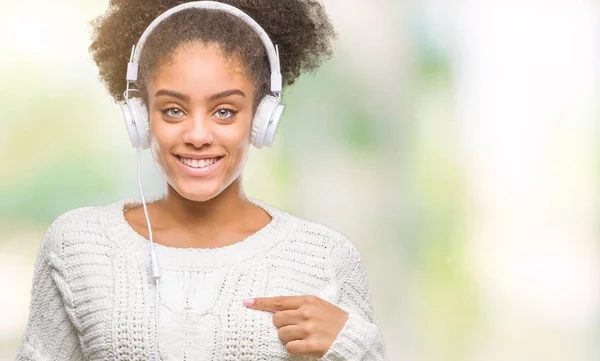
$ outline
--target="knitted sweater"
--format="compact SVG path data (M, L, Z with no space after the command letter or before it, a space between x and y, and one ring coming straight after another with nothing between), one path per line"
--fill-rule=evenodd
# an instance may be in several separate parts
M162 273L160 291L158 343L160 360L232 360L262 361L281 360L316 360L331 361L354 360L384 360L384 344L377 327L373 322L373 311L367 277L358 251L344 235L323 225L302 219L251 198L253 203L266 210L273 220L260 230L239 242L219 248L176 248L155 244ZM28 324L15 360L154 360L155 292L149 259L150 243L128 224L124 217L123 208L139 200L123 199L107 205L77 208L58 217L49 228L42 241L35 267ZM280 296L278 295L315 295L334 304L349 313L346 323L327 353L321 359L289 354L280 340L270 312L248 309L241 303L244 298Z

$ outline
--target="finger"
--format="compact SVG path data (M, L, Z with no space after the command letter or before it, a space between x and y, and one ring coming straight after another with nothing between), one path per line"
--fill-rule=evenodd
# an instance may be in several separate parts
M299 340L303 338L308 336L305 331L303 327L296 325L291 325L279 328L278 333L278 338L285 342L289 342L295 340Z
M296 339L298 340L293 340L286 343L286 351L291 354L300 355L305 355L313 357L321 357L328 351L325 345L317 341L309 339Z
M248 307L252 309L274 312L286 310L290 310L297 309L305 302L306 296L278 296L276 297L266 297L250 299L244 300L243 304Z
M290 325L295 325L299 324L304 321L304 313L302 309L297 310L287 310L275 312L273 315L273 324L278 328Z

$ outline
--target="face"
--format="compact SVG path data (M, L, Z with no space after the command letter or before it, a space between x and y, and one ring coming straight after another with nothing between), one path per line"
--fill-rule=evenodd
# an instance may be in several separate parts
M151 134L151 148L154 159L162 175L172 188L184 198L194 201L206 201L215 197L241 177L247 157L250 140L251 122L253 115L254 86L238 61L224 58L217 46L195 43L182 46L175 53L172 61L158 69L157 75L146 85Z

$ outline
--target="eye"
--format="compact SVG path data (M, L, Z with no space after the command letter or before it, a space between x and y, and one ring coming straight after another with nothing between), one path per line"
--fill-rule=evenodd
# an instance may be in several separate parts
M169 117L174 118L178 118L183 116L184 114L182 110L178 108L174 107L170 107L172 108L167 108L162 110L162 113Z
M233 116L238 112L231 109L223 108L218 110L213 114L218 118L223 119L228 119L233 117Z

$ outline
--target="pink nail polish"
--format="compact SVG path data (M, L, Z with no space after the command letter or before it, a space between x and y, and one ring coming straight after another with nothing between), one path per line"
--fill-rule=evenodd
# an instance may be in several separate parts
M244 299L243 301L243 305L247 307L252 306L254 303L254 299Z

